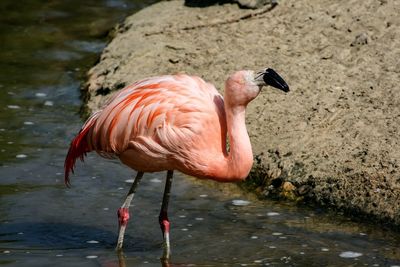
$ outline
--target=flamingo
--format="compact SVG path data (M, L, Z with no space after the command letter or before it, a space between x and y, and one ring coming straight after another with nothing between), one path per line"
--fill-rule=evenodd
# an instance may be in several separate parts
M75 162L79 157L82 161L87 152L95 151L103 157L118 157L122 163L137 171L136 176L123 204L118 210L119 233L116 248L118 252L122 250L124 236L129 218L129 207L136 191L137 187L145 172L154 172L167 171L166 181L159 218L159 222L163 237L163 259L170 258L170 222L168 218L168 205L174 170L202 179L211 179L220 182L232 182L244 180L249 173L253 163L252 149L245 123L245 109L249 102L255 99L264 85L269 85L285 92L289 91L288 85L273 69L267 68L259 72L244 70L236 72L226 79L224 99L218 92L214 86L199 77L183 74L159 76L138 81L116 93L103 109L92 114L72 141L65 162L65 185L70 186L69 174L74 171Z

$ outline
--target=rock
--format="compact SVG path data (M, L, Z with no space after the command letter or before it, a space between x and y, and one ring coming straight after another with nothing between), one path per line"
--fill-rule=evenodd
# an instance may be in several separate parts
M282 191L287 192L293 192L297 189L296 188L291 182L287 182L287 181L283 183L282 187Z
M232 4L217 5L201 8L186 7L183 1L162 1L141 11L126 19L123 24L124 31L117 32L102 54L99 63L90 70L86 96L88 110L95 111L121 86L149 76L181 72L199 75L223 91L224 81L229 74L239 69L258 69L269 67L276 69L288 83L292 90L286 95L270 88L263 89L259 97L248 106L246 122L256 158L254 166L256 176L251 179L268 192L272 179L279 186L289 181L298 188L296 193L318 204L332 207L387 223L400 224L400 108L399 72L400 30L400 11L396 1L388 1L383 5L378 1L311 1L300 0L296 1L281 1L271 12L263 13L258 10L242 9ZM348 44L353 40L350 32L362 32L368 28L368 36L356 38L354 45L361 45L362 49L355 49ZM371 35L379 37L370 42Z
M282 184L281 191L280 195L286 199L292 200L296 201L301 199L296 194L296 187L290 182L287 181Z
M304 184L302 185L298 188L297 189L297 195L302 196L303 196L309 193L312 189L312 187L308 185Z

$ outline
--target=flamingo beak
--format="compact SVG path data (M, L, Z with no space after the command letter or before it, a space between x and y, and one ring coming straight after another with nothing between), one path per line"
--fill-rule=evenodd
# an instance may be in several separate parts
M261 77L262 79L264 84L269 85L285 92L289 92L289 87L287 84L279 74L272 69L270 68L268 68L262 71L263 72L258 73L256 80L261 82Z

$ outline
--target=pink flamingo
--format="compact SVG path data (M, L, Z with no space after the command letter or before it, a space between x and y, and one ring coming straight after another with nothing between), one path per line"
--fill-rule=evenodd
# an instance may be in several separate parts
M251 145L245 124L245 110L248 103L258 95L262 86L269 85L286 92L290 89L283 79L273 70L268 68L256 73L252 71L238 71L228 78L225 85L225 99L220 95L213 85L198 77L181 74L149 78L137 82L123 89L115 95L103 109L93 114L86 122L71 144L65 162L65 184L70 186L69 173L73 170L77 158L83 159L87 152L94 151L105 157L116 156L126 165L138 172L122 206L118 209L119 233L117 244L117 251L122 249L124 234L129 218L129 207L144 172L152 172L167 171L167 175L159 221L163 236L163 259L170 258L170 243L169 238L170 224L167 213L170 191L174 170L200 178L211 179L221 182L232 182L242 180L246 178L252 166L253 158ZM227 149L227 134L230 147Z

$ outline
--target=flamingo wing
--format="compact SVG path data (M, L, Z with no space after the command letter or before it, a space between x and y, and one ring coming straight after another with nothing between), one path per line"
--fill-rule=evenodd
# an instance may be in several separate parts
M81 157L83 153L94 150L103 156L115 155L119 157L123 163L137 170L146 171L159 171L169 169L182 169L180 165L191 164L191 158L199 154L201 149L212 150L213 147L220 152L225 149L226 124L223 103L223 99L214 86L196 76L178 75L163 76L145 79L123 89L111 99L104 109L93 114L84 125L80 133L84 138L78 135L71 145L80 137L86 147L80 148L81 154L77 153L71 156L76 158ZM69 169L73 169L75 160L71 163ZM216 140L211 144L208 140Z

